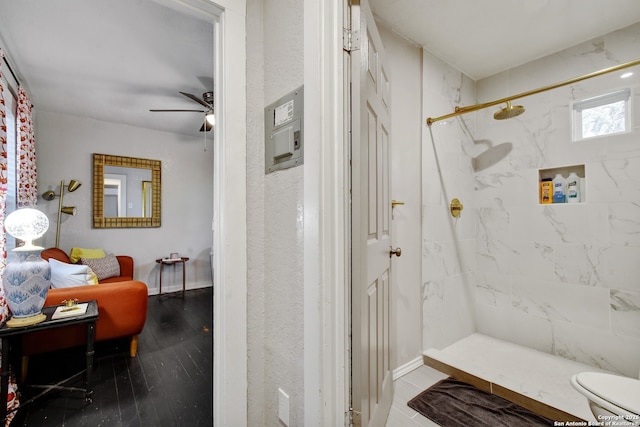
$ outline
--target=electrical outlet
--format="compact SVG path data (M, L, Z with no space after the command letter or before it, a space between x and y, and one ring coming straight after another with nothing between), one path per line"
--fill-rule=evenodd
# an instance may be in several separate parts
M280 387L279 390L279 401L278 412L280 421L286 426L289 426L289 395L284 392Z

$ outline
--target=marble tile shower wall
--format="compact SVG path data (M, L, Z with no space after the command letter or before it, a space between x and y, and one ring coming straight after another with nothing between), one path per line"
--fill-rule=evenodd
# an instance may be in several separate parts
M639 376L640 364L640 87L638 82L622 81L614 74L521 99L514 103L526 106L526 113L512 120L495 121L492 117L495 107L434 124L430 129L425 124L422 151L422 203L423 349L443 348L475 331L633 377ZM640 57L640 23L475 83L427 51L423 56L423 110L428 117L449 113L456 106L489 101L554 83ZM631 85L633 93L634 129L630 134L571 143L571 101L582 99ZM538 202L539 169L584 164L586 176L586 203L541 206ZM447 205L454 196L465 205L460 219L450 218Z
M476 270L475 275L475 326L479 332L637 378L640 368L640 113L640 80L621 80L617 73L518 100L527 110L522 116L506 121L494 121L491 108L477 113L474 140L484 142L484 149L500 152L500 144L511 148L505 158L486 156L483 166L475 171ZM570 78L640 57L640 28L638 24L478 82L477 93L479 102L499 98ZM631 87L633 95L634 127L632 133L571 143L571 102L625 87ZM586 202L578 204L542 205L538 203L538 169L561 167L584 164L586 177Z
M470 334L475 332L474 299L476 246L474 204L474 172L470 162L470 154L474 144L468 134L474 133L472 116L445 123L439 123L429 128L425 126L422 143L422 270L423 348L442 348ZM436 116L450 112L457 105L466 105L476 103L475 82L429 53L423 52L423 110ZM460 199L464 206L462 216L454 221L448 212L449 201L454 197Z

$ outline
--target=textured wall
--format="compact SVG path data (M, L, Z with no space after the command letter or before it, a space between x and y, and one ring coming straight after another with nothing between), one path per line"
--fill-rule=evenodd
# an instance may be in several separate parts
M60 180L78 179L83 183L79 190L64 195L64 204L77 206L77 216L62 215L59 247L67 251L72 247L101 247L110 253L131 255L135 262L135 278L145 282L152 294L158 292L158 267L154 260L175 251L191 259L187 264L187 288L211 286L210 253L212 242L211 224L213 213L213 186L211 141L208 141L208 151L203 153L203 140L174 134L44 111L38 111L35 118L37 143L39 194L51 188L58 193ZM160 160L162 164L162 224L160 228L92 229L92 153L111 154ZM55 246L58 199L50 202L39 199L38 207L49 216L51 226L40 244L46 247ZM163 274L163 292L170 286L181 289L181 269L166 268Z
M303 31L302 24L303 4L302 0L284 0L262 1L248 1L247 47L248 73L247 103L248 107L248 155L247 159L249 267L248 297L249 359L249 416L251 425L278 425L278 388L282 388L290 397L290 425L302 425L304 412L303 363L303 166L264 175L264 107L303 84Z

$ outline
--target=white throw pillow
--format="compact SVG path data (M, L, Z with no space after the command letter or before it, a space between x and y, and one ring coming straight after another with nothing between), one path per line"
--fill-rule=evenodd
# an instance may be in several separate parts
M51 258L50 257L49 262L51 269L51 288L63 288L88 285L94 285L98 283L95 273L91 270L89 266L76 264L70 264Z

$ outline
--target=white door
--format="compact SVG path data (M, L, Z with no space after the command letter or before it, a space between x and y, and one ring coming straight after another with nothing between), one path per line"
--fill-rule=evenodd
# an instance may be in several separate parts
M366 426L384 426L393 400L393 387L390 361L391 349L390 335L391 249L389 160L390 126L389 97L389 81L385 66L384 49L367 0L355 0L351 6L351 22L358 49L351 52L352 76L352 305L352 401L355 424Z

